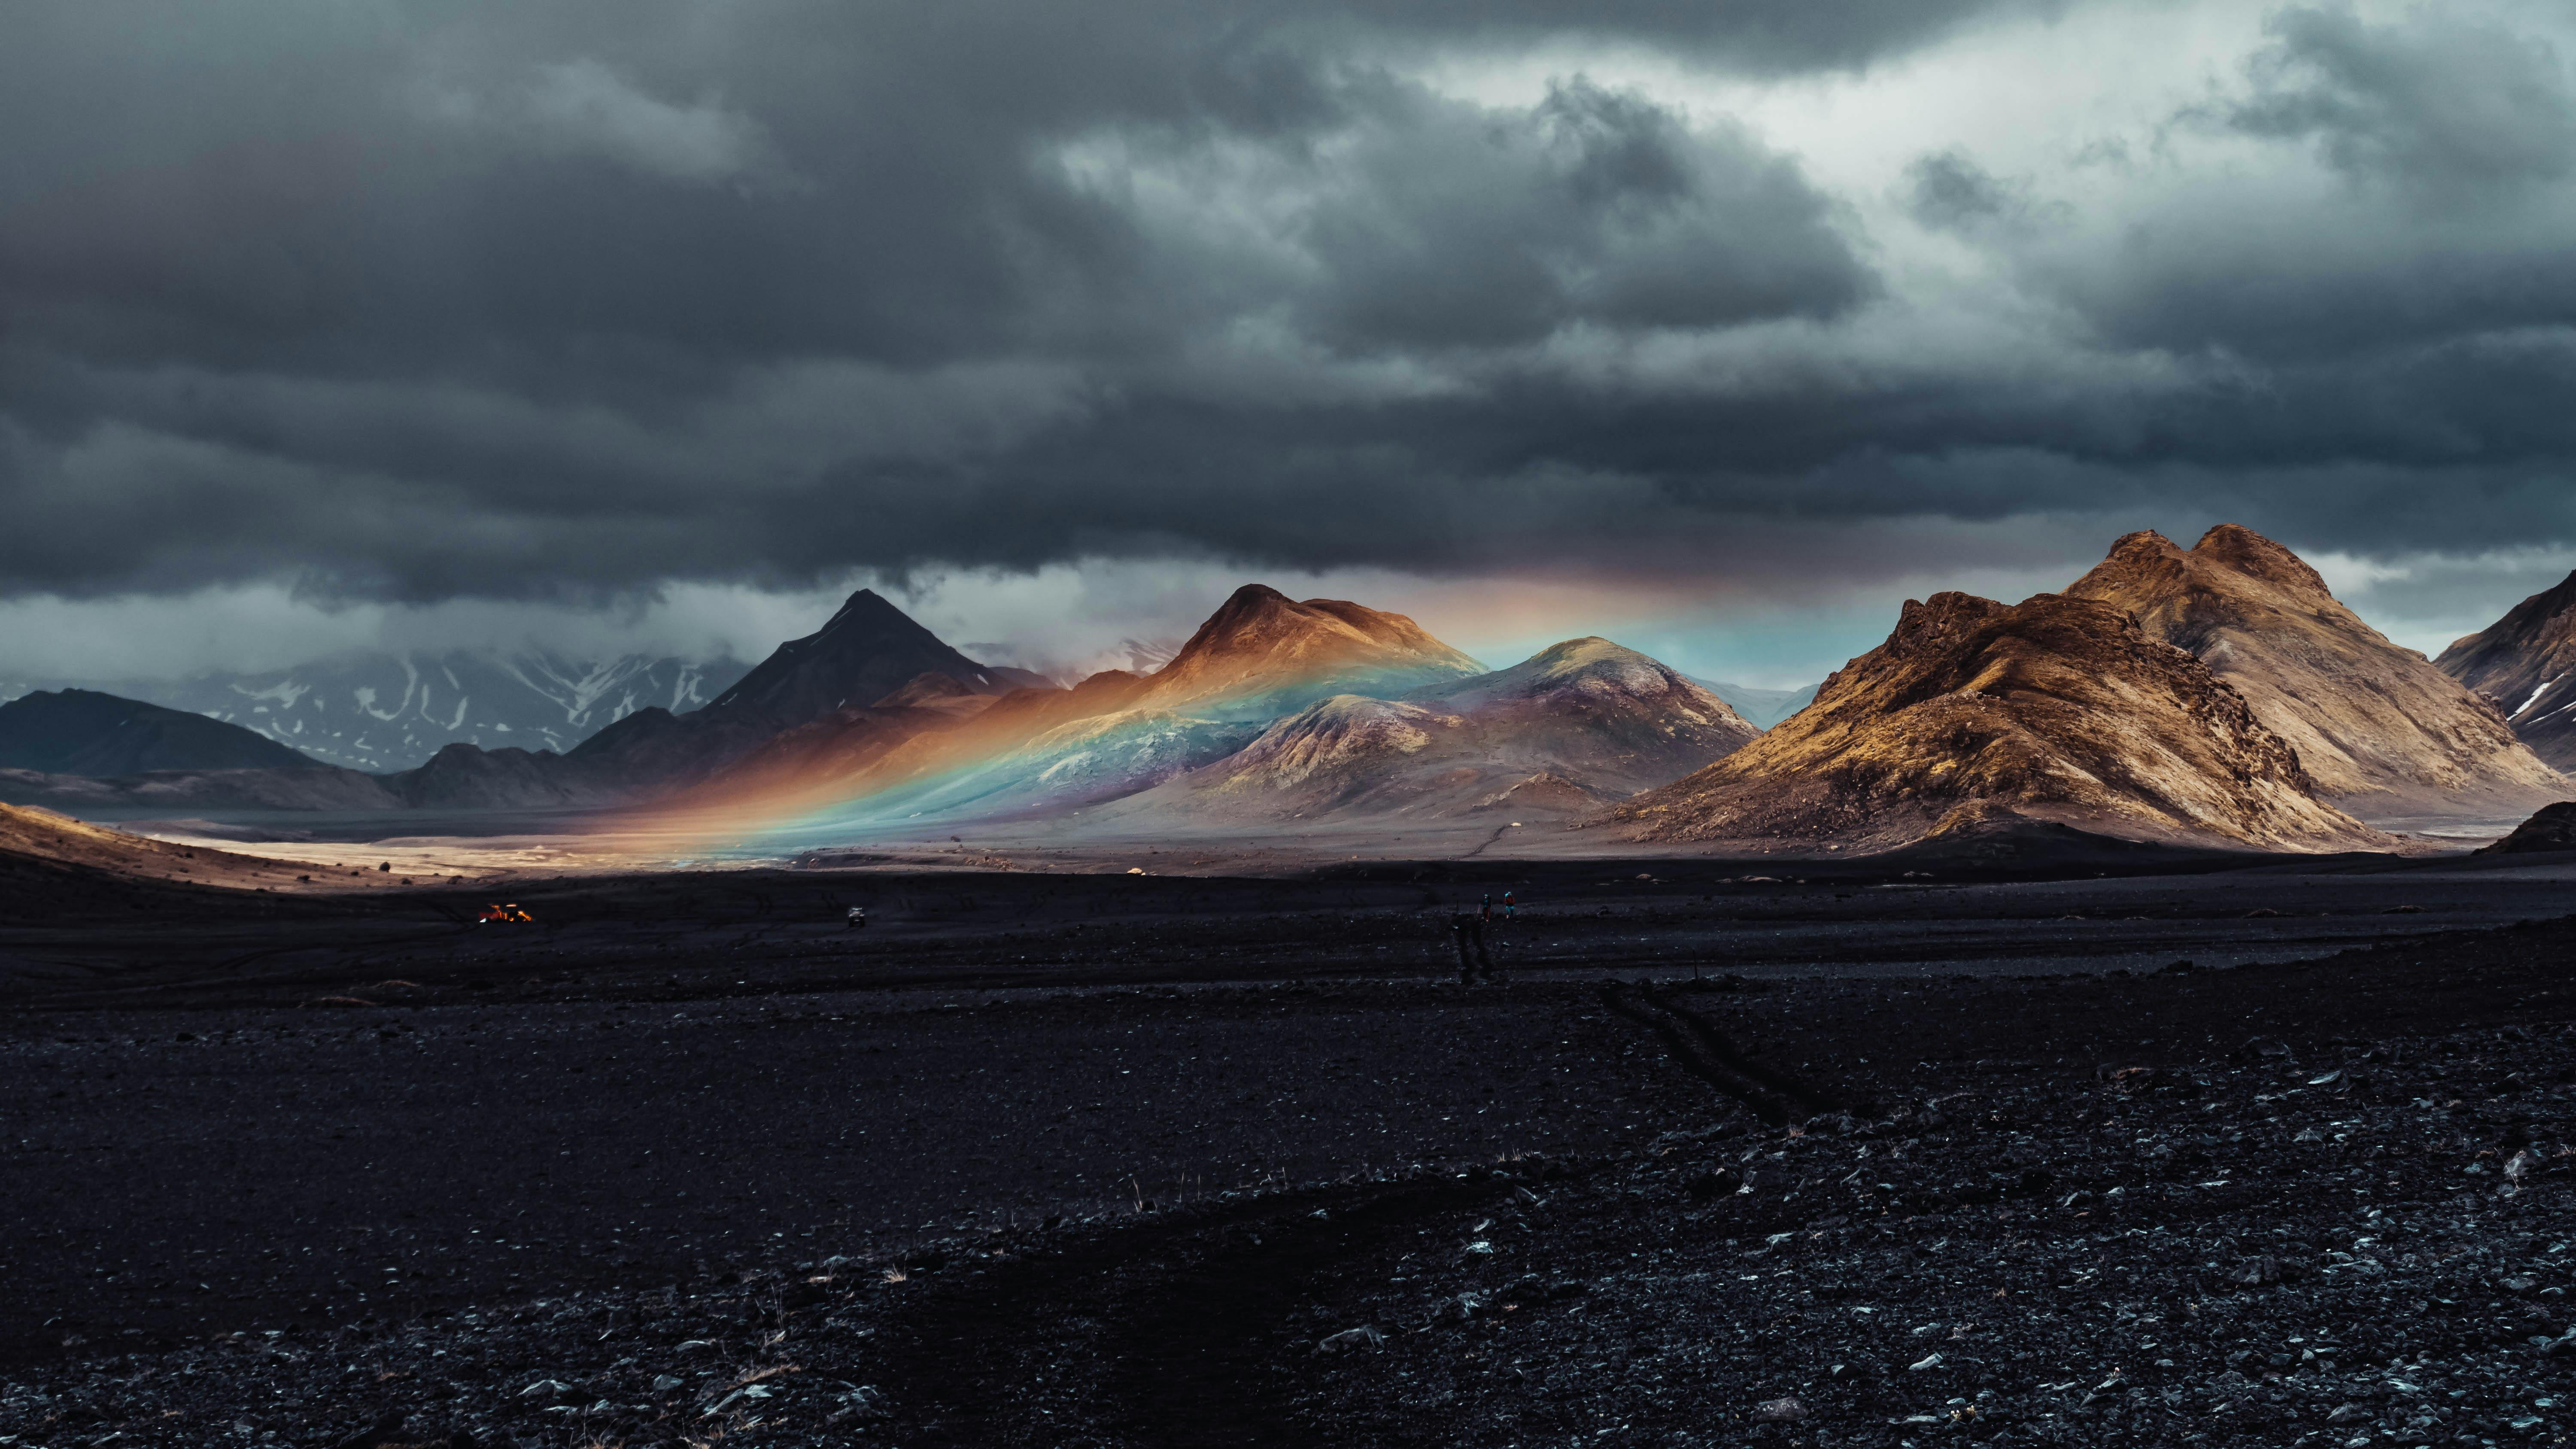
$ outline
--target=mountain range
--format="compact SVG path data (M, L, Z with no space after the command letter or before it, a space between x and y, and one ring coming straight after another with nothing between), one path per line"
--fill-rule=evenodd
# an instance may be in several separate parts
M1559 819L1589 814L1740 748L1760 733L1720 697L1657 661L1598 637L1564 641L1511 668L1413 689L1392 700L1338 693L1278 722L1236 753L1121 802L1106 819L1129 826L1349 821L1355 818L1460 817L1485 812Z
M95 693L44 693L0 709L0 798L97 811L624 808L631 819L759 848L1011 822L1063 832L1363 832L1430 820L1473 831L1489 820L1593 838L1728 848L1873 851L1970 832L2079 829L2124 839L2234 848L2323 850L2390 846L2366 820L2525 807L2575 792L2478 688L2536 678L2535 705L2567 674L2570 582L2432 662L2394 645L2350 612L2296 554L2243 528L2223 525L2186 549L2151 531L2127 535L2067 591L2009 604L1953 593L1907 604L1888 641L1806 692L1768 691L1769 731L1711 686L1604 638L1573 638L1494 671L1398 614L1246 584L1153 668L1106 670L1069 685L971 659L869 590L690 709L588 691L580 699L615 718L566 751L450 741L412 769L362 773L283 749L268 732ZM429 699L412 675L400 702Z
M1395 692L1480 676L1483 667L1405 618L1344 601L1295 601L1264 585L1238 589L1163 666L1149 674L1105 670L1069 688L1017 689L987 707L910 728L880 708L847 711L776 741L734 771L711 779L685 803L767 818L807 816L820 828L969 813L987 817L1070 809L1135 793L1241 750L1280 716L1339 693Z
M325 764L380 774L418 767L450 743L563 751L601 728L649 706L679 712L702 706L740 681L750 667L729 657L707 662L638 655L583 661L547 651L451 650L358 652L279 672L208 672L183 678L110 681L88 686L96 691L242 726ZM46 682L0 686L0 699L59 687Z

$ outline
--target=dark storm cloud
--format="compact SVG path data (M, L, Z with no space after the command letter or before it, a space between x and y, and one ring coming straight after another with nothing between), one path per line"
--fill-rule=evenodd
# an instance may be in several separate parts
M1469 101L1420 79L1431 62L1557 43L1637 44L1724 77L1854 68L2056 7L2025 3L1319 4L1226 10L1162 0L862 8L808 1L374 5L272 0L256 5L22 6L0 25L0 477L0 592L94 593L283 577L321 597L602 596L676 577L795 584L859 567L1043 563L1094 554L1195 554L1304 566L1712 568L1760 522L2217 509L2360 549L2576 534L2552 486L2576 451L2563 406L2576 278L2552 181L2568 164L2566 76L2547 47L2479 22L2420 18L2392 31L2328 9L2283 11L2232 92L2176 124L2323 162L2347 182L2329 201L2246 226L2243 193L2178 187L2143 201L2144 219L2091 215L1954 147L1930 151L1907 174L1902 208L2011 278L2012 312L2073 321L2008 339L1945 327L1898 293L1888 246L1783 138L1724 114L1567 74L1524 103ZM2423 214L2440 177L2474 181L2475 222ZM2408 489L2476 489L2477 511L2414 507Z
M2275 14L2267 26L2276 43L2253 58L2255 93L2229 110L2228 122L2253 135L2312 139L2332 165L2355 177L2392 181L2420 192L2444 197L2558 179L2576 164L2576 100L2559 57L2548 43L2498 25L2426 7L2399 24L2372 25L2347 8L2295 7Z
M1580 82L1558 87L1526 113L1498 115L1401 86L1372 84L1346 121L1351 144L1334 157L1332 178L1290 178L1321 189L1307 220L1310 254L1326 281L1294 289L1313 336L1361 352L1528 343L1576 322L1614 327L1701 327L1791 315L1827 316L1847 309L1870 290L1872 278L1825 220L1830 207L1797 170L1737 130L1694 136L1669 109Z

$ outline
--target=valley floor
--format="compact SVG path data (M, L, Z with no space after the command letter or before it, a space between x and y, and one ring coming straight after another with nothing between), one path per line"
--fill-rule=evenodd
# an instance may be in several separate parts
M0 927L0 1444L609 1444L2340 1445L2562 1442L2576 1430L2576 1202L2576 858L2347 860L2077 882L1873 880L1857 870L1747 883L1741 863L1382 865L1291 879L800 870L528 883L534 928L464 926L471 896L395 891L275 916L151 907L85 927ZM1509 886L1532 904L1497 935L1503 983L1456 985L1450 913Z

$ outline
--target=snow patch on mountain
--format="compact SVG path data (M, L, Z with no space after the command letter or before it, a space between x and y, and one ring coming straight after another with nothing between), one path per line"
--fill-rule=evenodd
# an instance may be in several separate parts
M415 768L452 743L567 751L604 727L651 705L681 713L702 706L740 679L749 667L732 659L703 662L635 655L603 659L572 659L546 652L453 651L441 654L369 652L263 674L211 673L179 679L90 682L84 686L237 724L333 765L378 773ZM0 700L80 681L0 681Z

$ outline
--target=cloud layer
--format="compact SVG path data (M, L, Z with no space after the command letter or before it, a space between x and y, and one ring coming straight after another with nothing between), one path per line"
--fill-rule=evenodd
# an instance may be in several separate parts
M1622 587L1791 600L1873 592L1891 560L1958 570L2056 569L2071 539L2231 517L2313 549L2384 561L2575 544L2576 95L2564 12L2515 0L2272 8L2157 0L1476 4L1375 0L1211 8L1153 0L848 8L814 0L131 4L19 8L0 25L0 512L0 596L81 598L277 587L323 602L628 601L677 586L797 591L838 580L1176 558L1240 568L1627 581Z

